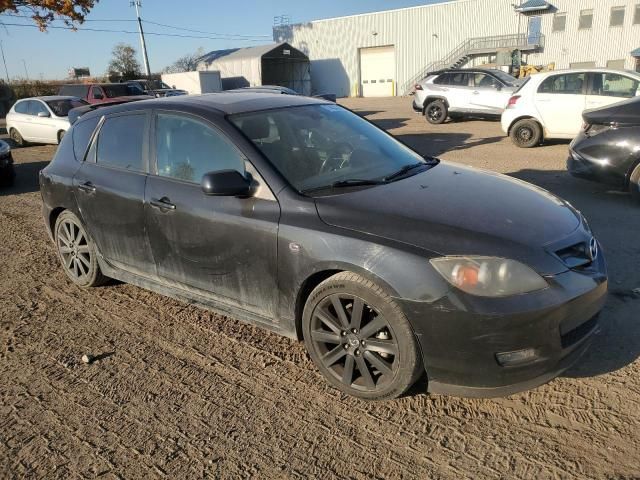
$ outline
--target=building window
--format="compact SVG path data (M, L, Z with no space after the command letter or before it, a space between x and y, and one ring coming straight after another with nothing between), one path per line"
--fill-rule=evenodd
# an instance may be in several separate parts
M566 23L566 14L564 13L558 13L554 15L552 31L555 32L560 32L565 31Z
M579 29L590 29L592 28L593 20L593 10L591 9L589 10L583 10L580 12L579 23Z
M611 11L610 22L610 27L623 26L624 22L625 12L625 6L620 6L618 7L612 7Z
M624 59L620 59L618 60L611 60L607 61L606 66L607 68L611 69L620 70L624 70L626 61Z
M634 15L633 24L636 25L640 24L640 4L637 4L635 7L635 11Z

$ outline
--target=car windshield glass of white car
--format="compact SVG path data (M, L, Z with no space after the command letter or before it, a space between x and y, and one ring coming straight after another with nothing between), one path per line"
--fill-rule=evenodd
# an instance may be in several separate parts
M53 112L56 116L61 117L66 117L71 109L83 106L89 103L81 99L64 99L62 100L52 100L46 102L48 106Z
M327 188L374 185L407 175L420 172L422 168L434 163L425 161L422 157L383 131L351 112L339 106L331 105L308 105L234 115L229 120L242 131L293 187L302 192Z

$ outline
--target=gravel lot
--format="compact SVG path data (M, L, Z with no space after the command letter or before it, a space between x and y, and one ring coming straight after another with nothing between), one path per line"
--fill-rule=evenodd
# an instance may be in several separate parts
M604 247L609 263L611 295L602 317L602 331L583 360L564 376L536 390L497 400L467 400L424 394L424 382L399 401L368 403L343 396L328 386L306 356L304 345L129 285L114 284L84 292L70 284L59 266L42 224L36 173L52 158L56 147L36 146L14 150L18 176L17 186L0 192L0 478L42 478L310 478L640 478L640 328L639 259L640 207L625 196L598 185L573 179L564 172L567 143L557 143L530 150L516 149L502 134L499 123L474 120L431 127L410 109L410 99L350 99L343 102L421 151L448 160L502 172L542 186L567 199L585 214ZM87 366L80 358L87 353L100 358Z

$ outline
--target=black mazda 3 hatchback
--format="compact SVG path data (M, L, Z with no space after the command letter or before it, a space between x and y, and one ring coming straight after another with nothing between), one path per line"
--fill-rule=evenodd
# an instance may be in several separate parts
M66 275L80 287L96 286L111 277L211 309L304 341L312 360L330 383L342 391L366 399L388 399L401 395L425 372L429 391L467 396L503 396L545 383L572 365L588 347L608 290L605 260L585 218L568 203L535 186L505 176L423 157L375 126L337 104L304 97L248 93L220 94L133 102L84 114L65 136L52 163L40 173L44 219Z

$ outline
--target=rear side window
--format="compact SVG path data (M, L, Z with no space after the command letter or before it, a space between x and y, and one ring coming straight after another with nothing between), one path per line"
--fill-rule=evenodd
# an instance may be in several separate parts
M538 90L538 93L565 94L582 94L586 76L586 73L579 73L575 74L568 74L552 76L543 81Z
M132 114L107 118L102 125L98 136L96 150L96 162L101 165L141 172L145 170L142 151L145 133L146 119L146 114Z
M241 153L220 133L204 123L192 118L169 114L158 114L156 122L156 151L157 171L158 175L196 183L200 183L203 175L208 172L231 169L245 174L245 160Z
M23 101L16 103L14 110L16 113L27 114L29 113L29 105L30 101Z
M29 112L32 115L37 115L40 113L49 113L47 109L42 102L38 101L30 101Z
M82 121L74 125L72 133L74 153L76 160L82 161L90 141L92 135L99 121L100 117L95 117L84 121Z
M602 96L626 98L631 98L638 95L638 89L640 85L639 81L631 78L624 75L612 73L606 73L594 73L592 85L589 94Z
M457 86L468 87L469 85L471 75L467 73L451 73L450 76L450 80L449 85L453 86Z

